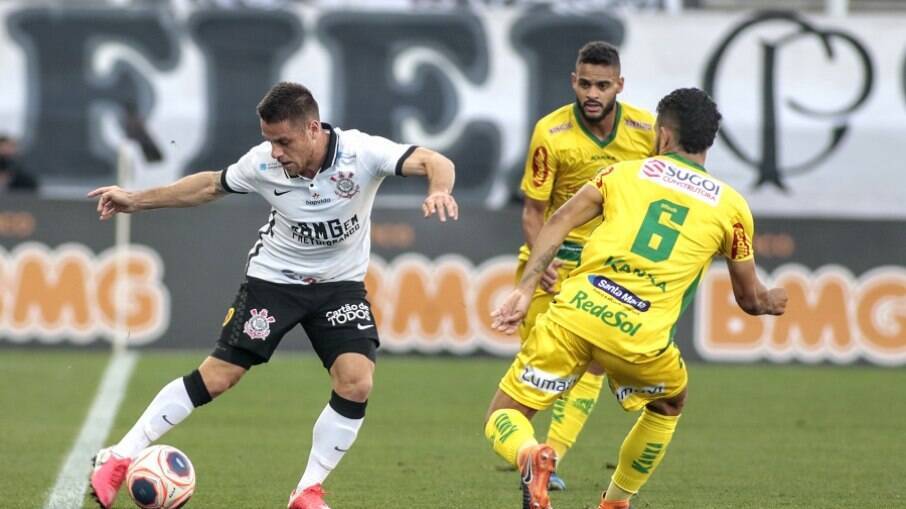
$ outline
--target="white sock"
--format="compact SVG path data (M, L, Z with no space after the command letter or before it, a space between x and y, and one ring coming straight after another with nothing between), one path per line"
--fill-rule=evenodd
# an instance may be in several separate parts
M118 456L133 458L149 445L186 418L193 410L194 406L188 394L182 376L172 381L161 389L138 420L120 442L113 446L113 450Z
M314 426L312 447L306 468L297 486L300 490L316 484L323 483L329 474L333 470L356 439L357 434L365 418L351 419L343 416L338 413L328 404L321 413Z

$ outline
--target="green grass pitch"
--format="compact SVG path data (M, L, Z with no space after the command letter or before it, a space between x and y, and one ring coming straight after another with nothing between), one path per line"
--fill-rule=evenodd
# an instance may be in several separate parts
M634 508L906 508L906 370L867 367L739 366L691 364L687 409L662 465L634 503ZM367 419L354 447L326 483L328 501L334 509L397 508L519 508L518 474L504 469L481 435L484 410L509 360L481 358L384 357L380 359ZM314 356L278 354L268 366L256 368L232 391L195 413L161 441L183 449L193 461L198 475L197 490L189 508L282 508L305 466L313 422L330 395L327 375ZM102 352L6 350L0 356L2 419L0 423L0 508L41 508L87 412L109 356ZM610 475L620 443L636 416L622 412L610 396L604 394L579 441L559 469L569 491L552 494L554 509L593 508ZM204 353L142 353L108 442L122 435L162 385L194 368ZM543 438L547 428L547 413L535 418L536 429ZM114 507L124 509L134 507L123 492ZM86 496L84 507L94 507Z

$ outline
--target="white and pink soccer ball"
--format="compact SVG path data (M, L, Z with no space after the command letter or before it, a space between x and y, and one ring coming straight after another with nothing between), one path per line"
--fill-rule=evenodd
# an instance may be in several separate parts
M126 478L127 492L137 506L143 509L178 509L185 505L194 492L195 486L195 472L192 463L184 453L174 447L166 445L157 445L144 449L129 467Z

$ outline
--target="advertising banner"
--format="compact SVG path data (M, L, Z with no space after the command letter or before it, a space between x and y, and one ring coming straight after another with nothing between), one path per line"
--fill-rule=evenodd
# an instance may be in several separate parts
M202 208L151 211L133 217L133 245L125 258L119 258L113 246L113 224L97 222L93 203L6 196L0 204L0 345L53 345L105 347L118 335L117 316L123 316L130 346L211 349L243 275L245 262L258 228L268 217L267 207L254 197L230 197ZM723 261L717 259L700 285L698 296L677 327L676 340L688 360L747 362L753 361L906 364L906 269L902 264L906 243L902 222L826 219L781 220L758 217L754 247L763 279L786 288L790 297L788 313L780 318L750 317L737 308ZM521 242L518 207L510 207L491 213L479 206L464 205L460 221L444 223L423 219L417 207L375 211L372 228L373 258L366 282L385 352L512 355L518 348L518 337L501 335L490 329L490 313L513 287L517 248ZM309 348L299 329L285 338L280 350Z

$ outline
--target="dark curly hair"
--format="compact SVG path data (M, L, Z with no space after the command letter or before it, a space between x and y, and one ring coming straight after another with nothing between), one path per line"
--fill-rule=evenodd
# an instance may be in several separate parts
M722 117L715 103L707 93L697 88L682 88L675 90L660 100L657 106L657 112L660 123L674 129L678 137L678 142L682 149L689 153L700 153L710 148L714 141Z
M257 106L258 115L263 121L269 124L278 123L288 120L293 121L319 119L319 109L316 101L308 88L300 84L291 82L280 82L273 86L262 99Z
M617 48L611 44L603 41L593 41L586 44L579 50L576 65L587 64L610 66L620 69L620 57Z

